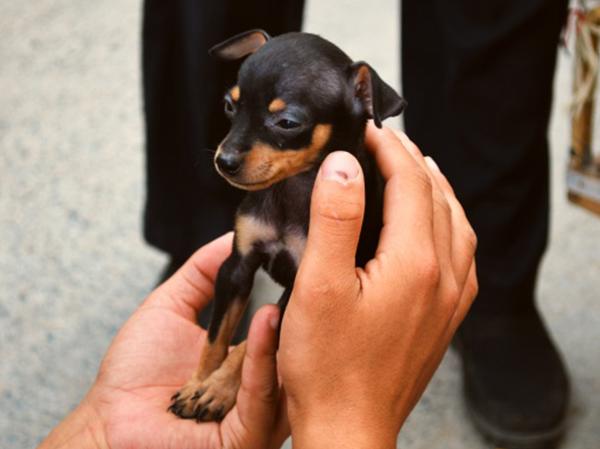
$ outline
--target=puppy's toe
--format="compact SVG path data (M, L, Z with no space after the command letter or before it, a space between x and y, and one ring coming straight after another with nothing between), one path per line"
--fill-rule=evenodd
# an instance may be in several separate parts
M222 367L211 374L202 384L202 390L197 399L195 418L199 421L220 421L234 405L239 387L239 379L236 373L229 372L225 367Z
M238 374L227 370L222 367L211 374L208 378L203 381L198 381L193 379L184 386L178 393L173 396L171 405L168 409L181 418L192 419L199 421L220 421L233 406L235 403L240 383Z
M201 380L195 379L191 379L171 398L171 404L168 409L168 410L180 417L186 419L195 419L195 411L197 400L203 393Z

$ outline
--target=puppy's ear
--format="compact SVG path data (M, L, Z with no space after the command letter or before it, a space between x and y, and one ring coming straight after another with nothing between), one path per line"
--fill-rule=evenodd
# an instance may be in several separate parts
M212 47L209 51L209 55L225 61L235 61L255 52L271 38L265 31L258 29L254 29L236 35Z
M374 69L370 67L367 63L360 61L353 63L350 67L350 72L351 86L353 87L354 99L357 108L369 118L373 119L375 124L378 128L382 128L382 121L387 118L398 115L403 111L407 104L405 100L391 87L380 78Z

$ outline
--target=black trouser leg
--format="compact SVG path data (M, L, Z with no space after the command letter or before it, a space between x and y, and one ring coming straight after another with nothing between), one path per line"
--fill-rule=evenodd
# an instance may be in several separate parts
M404 92L409 104L405 117L407 132L425 152L434 158L453 185L478 236L477 264L480 293L459 332L458 345L461 350L467 407L478 429L498 445L510 448L546 448L562 435L568 399L568 384L564 366L535 308L534 291L539 264L547 243L549 206L548 145L547 138L558 38L566 13L567 1L527 0L504 0L447 2L443 0L404 0L403 5L403 74Z
M227 131L228 123L223 112L222 95L235 81L238 64L221 64L207 56L209 48L231 36L251 28L261 28L273 35L300 30L304 0L213 0L207 1L185 0L145 0L143 23L143 75L144 109L146 121L146 149L147 193L144 220L144 235L148 243L166 252L179 264L190 256L194 250L216 237L232 229L235 210L243 193L229 186L213 169L213 151ZM211 313L210 306L199 317L200 324L207 325Z
M147 176L147 196L143 234L149 243L179 259L185 259L198 247L232 228L234 212L242 193L232 188L218 176L213 167L212 152L225 134L228 126L223 110L222 97L225 91L235 80L238 64L221 64L209 57L207 52L210 47L237 33L253 28L263 28L273 35L300 29L302 17L303 0L261 0L250 2L239 0L174 0L170 1L146 0L144 4L143 41L143 83L146 126Z
M455 188L479 237L477 260L481 294L472 309L473 314L486 310L491 312L519 308L532 303L537 270L546 245L548 230L548 151L547 132L552 96L552 87L559 33L566 13L566 1L525 0L479 2L475 0L448 2L441 0L408 0L403 2L403 75L404 93L409 103L405 117L407 132L425 152L436 160Z

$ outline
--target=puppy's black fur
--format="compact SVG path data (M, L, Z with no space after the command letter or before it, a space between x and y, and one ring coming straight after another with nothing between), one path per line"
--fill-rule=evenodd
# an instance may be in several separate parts
M209 329L209 343L203 351L199 368L193 377L174 398L170 409L180 417L202 420L218 420L234 405L245 344L226 356L231 334L246 304L255 271L261 266L286 289L278 304L284 309L289 299L308 230L311 191L321 162L332 150L350 151L359 161L365 176L366 208L356 260L357 265L362 266L374 255L382 223L382 182L372 157L364 148L364 136L367 119L372 119L379 128L383 119L402 113L405 101L364 62L354 62L335 45L315 35L303 33L290 33L272 39L262 30L253 30L234 37L210 49L217 58L231 61L249 56L241 65L237 84L225 95L225 111L232 121L231 130L219 146L215 158L216 169L230 184L249 191L237 212L233 252L222 266L216 282L215 307Z

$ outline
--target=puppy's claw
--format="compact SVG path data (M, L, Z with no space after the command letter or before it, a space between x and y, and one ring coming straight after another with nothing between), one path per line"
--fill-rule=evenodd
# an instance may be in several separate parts
M218 407L213 413L213 417L214 421L221 422L225 415L223 406Z
M197 390L191 398L192 401L196 401L198 399L204 394L204 390Z
M206 420L205 418L206 418L209 412L208 408L206 407L202 407L196 415L196 422L207 421L211 420L210 419Z

